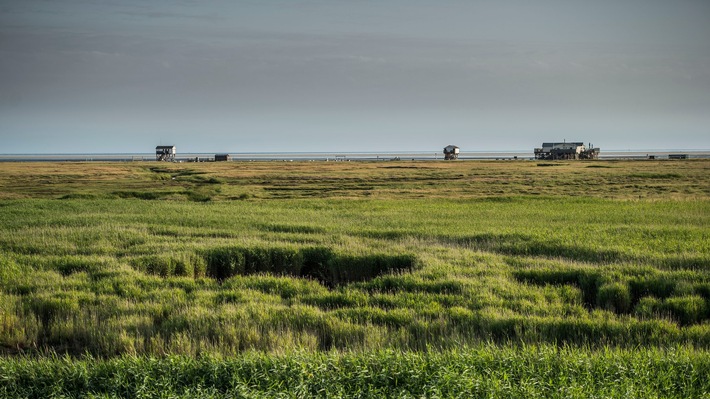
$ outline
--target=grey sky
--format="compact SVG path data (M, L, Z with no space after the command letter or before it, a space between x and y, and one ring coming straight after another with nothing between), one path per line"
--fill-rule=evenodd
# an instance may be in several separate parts
M391 0L281 0L173 0L1 0L0 5L0 153L53 152L148 152L157 144L174 144L183 152L324 151L436 151L448 144L458 144L464 151L532 149L543 141L570 140L590 142L605 149L710 149L710 0L517 0Z

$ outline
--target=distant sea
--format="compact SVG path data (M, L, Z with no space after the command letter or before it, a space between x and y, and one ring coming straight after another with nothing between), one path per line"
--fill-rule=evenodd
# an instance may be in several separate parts
M375 161L398 160L430 161L443 159L443 153L439 152L295 152L247 153L231 153L232 161L242 162L257 161ZM0 162L112 162L155 161L155 155L151 153L94 153L92 154L0 154ZM656 159L668 159L669 154L686 154L688 159L710 158L710 149L707 150L601 150L600 159L646 159L652 156ZM488 152L460 152L459 160L534 160L533 152L527 151L490 151ZM188 162L195 161L210 161L214 160L215 153L177 153L176 161Z

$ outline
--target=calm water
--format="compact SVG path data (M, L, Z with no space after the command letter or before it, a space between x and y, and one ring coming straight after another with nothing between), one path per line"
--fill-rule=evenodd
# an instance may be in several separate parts
M443 159L443 154L436 152L346 152L340 153L310 152L276 152L272 153L231 153L233 161L348 161L413 160L422 161ZM155 155L151 153L113 153L111 154L0 154L0 161L38 162L43 161L66 162L88 162L92 161L113 162L148 161L155 161ZM689 159L700 158L710 158L710 150L620 150L616 151L603 151L599 154L601 159L645 159L652 155L657 159L668 159L668 154L687 154ZM459 160L509 160L513 159L526 160L533 160L533 152L515 151L508 152L460 152ZM210 161L214 159L214 153L178 153L176 160L185 162L198 160L203 161Z

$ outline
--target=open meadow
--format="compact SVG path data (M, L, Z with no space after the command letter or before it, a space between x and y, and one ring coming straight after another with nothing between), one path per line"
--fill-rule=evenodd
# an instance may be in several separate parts
M0 397L418 397L710 397L710 190L710 160L656 161L533 161L117 163L0 163Z

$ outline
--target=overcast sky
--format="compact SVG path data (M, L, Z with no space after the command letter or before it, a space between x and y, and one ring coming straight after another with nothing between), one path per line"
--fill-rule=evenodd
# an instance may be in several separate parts
M157 144L174 144L182 152L331 151L438 151L449 143L460 146L462 151L531 150L545 141L585 141L605 149L710 149L710 0L691 0L173 0L0 0L0 153L78 153L151 152Z

